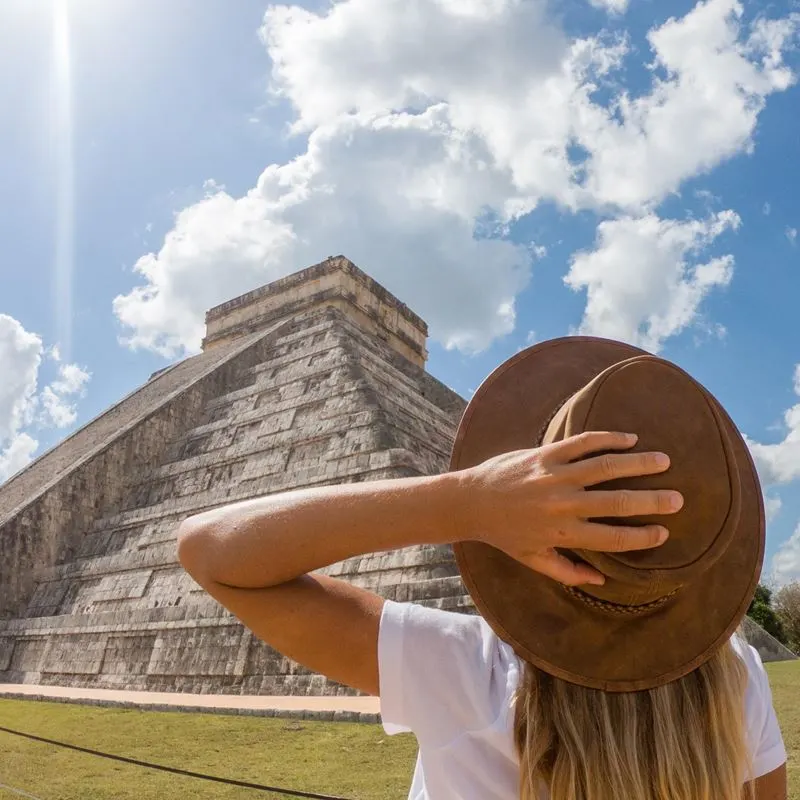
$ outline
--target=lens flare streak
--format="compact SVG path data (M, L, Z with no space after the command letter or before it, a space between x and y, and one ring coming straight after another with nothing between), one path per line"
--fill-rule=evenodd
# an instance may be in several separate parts
M52 129L56 175L56 217L53 289L57 336L63 358L68 361L71 357L72 341L72 302L74 259L75 213L75 182L72 80L72 65L69 18L67 0L53 0L53 47L54 93L53 111L54 123Z

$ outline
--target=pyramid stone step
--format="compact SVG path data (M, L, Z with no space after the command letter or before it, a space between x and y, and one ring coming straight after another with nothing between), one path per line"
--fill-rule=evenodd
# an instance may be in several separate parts
M150 523L130 525L125 527L109 525L106 520L100 518L92 529L84 534L72 557L76 560L81 559L91 559L125 551L138 550L175 541L178 521L170 518L163 518Z
M150 474L133 487L131 502L138 506L169 496L177 497L204 489L223 480L228 481L242 475L262 475L284 470L289 459L298 457L298 449L304 445L324 442L326 448L313 452L314 457L328 462L340 460L357 453L383 452L370 426L354 426L346 419L334 419L308 422L306 416L300 416L290 435L265 430L259 422L240 427L239 434L228 447L171 463ZM246 464L240 473L238 464ZM312 413L316 409L310 408L307 413Z
M461 598L467 593L460 576L455 575L441 578L434 578L410 582L404 582L394 585L388 598L400 602L417 602L434 600L442 598Z
M455 565L452 549L449 545L420 545L414 547L374 553L347 559L324 570L328 574L336 576L347 576L407 568L417 566L427 566L436 567L443 564L448 565Z
M147 548L126 551L89 559L81 559L60 564L42 571L42 581L49 581L61 578L70 579L146 570L168 566L177 566L177 539Z
M287 465L293 467L291 472L275 470L268 460L261 461L236 475L224 480L218 485L181 497L174 497L165 491L163 497L140 507L126 509L106 518L102 524L123 527L157 521L168 517L177 520L224 504L237 502L268 494L305 487L345 483L350 479L373 480L424 474L419 458L406 450L400 449L352 455L333 462L322 462L314 449L298 446L293 458L287 457ZM398 474L393 470L399 470L404 474ZM233 477L239 478L236 484Z
M58 616L5 620L0 631L0 645L18 640L45 641L55 636L89 633L105 635L137 635L176 629L186 631L209 627L230 626L241 626L233 615L218 604L199 595L191 605L120 611L66 614Z

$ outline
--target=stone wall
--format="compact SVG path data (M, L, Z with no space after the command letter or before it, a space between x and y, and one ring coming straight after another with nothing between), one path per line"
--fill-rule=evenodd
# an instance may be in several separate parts
M206 350L270 324L277 320L300 315L311 306L318 307L322 304L338 307L365 332L376 339L382 340L403 357L423 369L427 359L426 343L428 331L426 323L390 293L343 256L337 256L227 302L210 310L206 316L207 332L203 345Z

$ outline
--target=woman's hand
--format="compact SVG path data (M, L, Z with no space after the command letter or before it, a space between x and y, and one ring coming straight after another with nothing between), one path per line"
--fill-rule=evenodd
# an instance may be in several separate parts
M669 468L669 457L660 453L607 453L631 448L637 441L636 435L606 432L588 432L544 447L499 455L461 473L465 490L464 539L483 541L501 550L530 568L567 585L604 583L604 577L589 565L573 563L554 548L617 552L657 547L669 536L666 528L657 525L641 526L608 525L587 521L591 519L673 514L683 506L683 498L677 491L645 490L585 491L589 487L615 479L661 473Z

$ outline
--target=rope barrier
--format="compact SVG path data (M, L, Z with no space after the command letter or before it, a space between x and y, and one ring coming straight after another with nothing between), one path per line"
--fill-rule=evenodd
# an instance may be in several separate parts
M261 791L313 800L347 800L349 799L336 796L268 786L260 784L213 776L173 767L155 764L121 756L111 754L33 735L0 726L0 731L32 740L121 762L190 777Z

